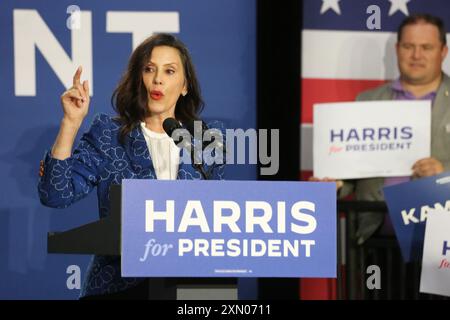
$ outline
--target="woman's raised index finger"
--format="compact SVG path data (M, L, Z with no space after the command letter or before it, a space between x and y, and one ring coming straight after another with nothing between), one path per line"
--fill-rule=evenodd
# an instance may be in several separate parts
M80 65L77 70L75 74L74 73L73 81L73 85L75 86L80 84L80 79L82 70L82 66Z

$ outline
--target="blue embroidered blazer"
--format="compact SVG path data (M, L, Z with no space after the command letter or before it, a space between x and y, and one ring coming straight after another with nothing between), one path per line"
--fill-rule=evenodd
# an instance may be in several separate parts
M64 160L59 160L52 158L51 153L47 151L43 160L43 175L39 178L38 190L41 203L47 206L55 208L65 208L89 194L95 187L97 188L98 206L100 218L107 217L110 213L109 189L111 184L120 184L123 179L156 179L156 175L145 139L139 125L126 136L123 146L119 141L120 123L106 114L99 114L95 118L91 127L82 137L72 156ZM121 278L120 256L94 256L88 268L80 296L97 295L118 292L137 285L143 278ZM177 179L201 179L201 175L189 164L180 163ZM212 170L211 179L223 179L224 164L211 167L205 166L205 170Z

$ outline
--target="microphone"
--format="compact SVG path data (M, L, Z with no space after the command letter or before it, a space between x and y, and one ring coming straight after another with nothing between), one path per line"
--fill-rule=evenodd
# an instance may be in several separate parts
M167 135L172 138L177 146L180 146L185 149L190 150L192 166L201 174L204 180L208 180L209 176L206 173L203 168L203 160L201 164L196 163L195 158L194 146L193 146L190 138L188 142L180 136L181 141L176 141L172 136L175 130L179 129L183 129L180 123L176 119L172 118L166 118L163 123L163 128ZM191 134L190 133L190 137L192 139Z
M163 128L166 133L171 137L172 137L173 132L177 129L181 129L182 127L181 125L176 119L172 118L168 118L164 120L163 124Z

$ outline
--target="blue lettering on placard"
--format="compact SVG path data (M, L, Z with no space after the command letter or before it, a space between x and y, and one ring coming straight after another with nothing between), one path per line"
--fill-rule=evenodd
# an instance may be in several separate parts
M338 151L343 150L347 152L364 152L381 151L404 150L409 150L412 144L411 140L413 136L412 127L408 126L402 127L383 127L373 128L369 127L361 128L337 129L330 129L330 143L346 143ZM329 149L336 153L336 147L333 146Z
M330 129L330 142L363 142L381 140L387 141L404 140L410 140L413 136L412 127L408 126L399 128L397 127L388 128L390 127L369 128L371 127L362 128L338 129Z
M404 139L411 139L413 135L412 130L412 128L410 127L404 127L402 128L401 129L401 134L402 132L401 138Z
M444 241L443 245L443 249L442 254L443 255L445 256L450 249L450 247L447 242L448 241Z
M330 131L331 137L331 142L334 142L334 138L336 137L341 138L338 140L343 141L344 139L344 132L342 129L337 132L336 132L333 130Z
M358 141L360 140L358 134L358 133L356 129L350 129L347 137L346 141L354 140Z

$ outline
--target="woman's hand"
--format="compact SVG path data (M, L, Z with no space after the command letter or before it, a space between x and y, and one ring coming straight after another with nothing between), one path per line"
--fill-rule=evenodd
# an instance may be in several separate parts
M80 78L82 70L80 65L73 78L73 86L62 94L61 101L64 113L59 132L52 148L52 155L54 159L64 160L71 156L73 144L79 129L88 111L90 99L89 94L89 86L87 81L84 81L81 85Z
M87 79L81 85L80 79L82 71L82 67L80 66L74 75L73 80L73 86L63 93L61 97L61 101L64 113L64 121L72 125L80 126L83 120L88 112L90 100L89 91L89 87Z

